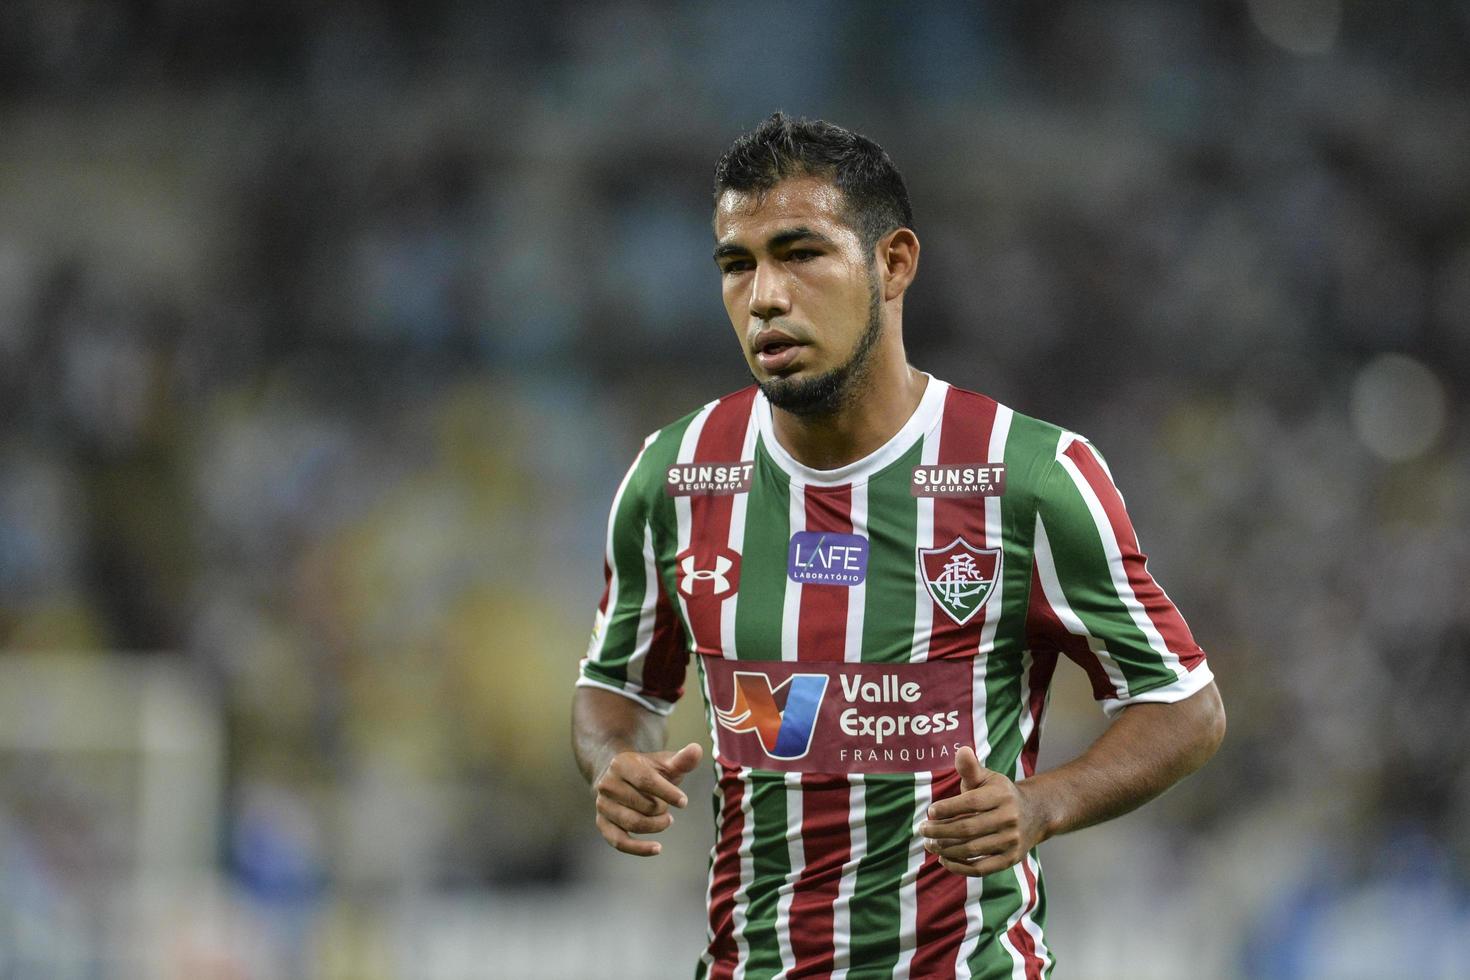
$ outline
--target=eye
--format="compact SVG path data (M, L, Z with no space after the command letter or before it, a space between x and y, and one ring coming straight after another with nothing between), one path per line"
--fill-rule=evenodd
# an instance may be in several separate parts
M794 249L788 253L788 260L799 262L804 262L819 256L821 253L815 250L809 249Z
M752 266L749 260L739 259L727 262L721 266L721 273L724 275L731 275L746 271Z

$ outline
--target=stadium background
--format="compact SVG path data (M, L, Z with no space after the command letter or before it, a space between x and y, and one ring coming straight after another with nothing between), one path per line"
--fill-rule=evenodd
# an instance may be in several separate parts
M687 977L701 938L706 808L683 817L661 859L638 863L602 845L566 745L569 688L592 618L607 503L642 434L746 379L719 302L707 225L712 164L729 139L775 109L836 120L883 142L909 180L925 261L908 306L907 338L916 364L1090 436L1109 455L1158 574L1208 649L1230 712L1230 737L1207 770L1137 815L1045 846L1060 977L1459 977L1470 959L1470 727L1470 533L1470 4L1311 0L1124 3L324 4L220 0L6 0L0 14L0 977ZM1081 748L1102 724L1075 668L1060 679L1043 758L1054 763ZM676 736L697 735L703 719L685 705Z

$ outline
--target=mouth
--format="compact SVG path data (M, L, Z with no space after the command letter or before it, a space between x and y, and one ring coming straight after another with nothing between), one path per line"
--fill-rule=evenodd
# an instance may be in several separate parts
M757 336L753 345L756 361L765 372L774 373L789 369L800 355L801 350L805 346L786 334L768 330Z

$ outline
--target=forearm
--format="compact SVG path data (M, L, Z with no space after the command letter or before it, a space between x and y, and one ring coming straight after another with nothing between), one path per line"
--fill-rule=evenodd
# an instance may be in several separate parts
M605 770L613 757L623 751L652 752L663 748L666 736L666 722L664 717L621 695L592 687L577 687L574 694L572 717L572 734L573 750L579 770L590 784Z
M1216 751L1225 731L1225 713L1216 686L1212 683L1186 700L1170 704L1141 703L1128 707L1081 756L1057 768L1022 781L1016 786L1041 813L1042 839L1080 829L1123 815L1157 796L1204 764Z

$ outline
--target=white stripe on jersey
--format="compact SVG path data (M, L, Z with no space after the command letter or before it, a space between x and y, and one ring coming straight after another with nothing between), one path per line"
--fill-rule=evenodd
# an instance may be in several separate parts
M864 575L864 580L850 587L848 591L844 661L849 662L860 662L862 658L862 641L864 625L867 582ZM852 533L868 540L868 484L864 481L851 487L851 513Z
M695 457L700 436L709 416L720 400L716 399L705 405L694 417L682 436L676 462L681 464L692 463ZM692 531L692 514L691 499L687 496L680 495L673 498L676 517L676 556L689 548ZM686 601L683 595L676 590L675 595L683 620L684 630L692 653L694 642L694 635L690 620Z
M998 940L1012 959L1012 967L1011 980L1026 980L1025 973L1026 968L1025 957L1010 937L1010 930L1020 918L1025 907L1027 891L1022 879L1020 890L1021 901L1017 908L1008 918L1003 928L999 933ZM1019 878L1023 878L1018 865L1011 869Z
M863 773L849 774L849 829L850 857L842 866L838 890L833 906L833 937L834 955L832 980L844 980L852 966L852 938L851 905L857 879L857 866L867 852L865 788L865 778Z
M794 661L798 659L798 634L802 589L802 583L795 581L788 572L786 576L782 616L781 645L781 657L783 661ZM788 540L806 527L804 492L803 485L792 479L789 484L789 513L790 529Z
M803 790L801 786L801 772L784 773L787 817L788 860L791 868L778 890L777 912L774 926L782 967L781 976L787 976L795 967L795 959L791 936L791 911L797 881L805 869L804 837L802 832L803 810Z
M916 598L914 631L910 662L927 661L932 630L934 601L924 580L923 570L917 552L915 556L916 568L915 578ZM921 496L916 499L916 542L918 548L932 548L938 546L934 540L934 497ZM920 455L922 465L933 465L937 463L942 426L942 419L924 434Z
M722 653L726 659L737 659L735 629L739 591L738 587L722 600L720 627ZM737 493L732 498L728 546L731 551L740 554L743 548L749 493ZM755 444L758 432L754 410L747 419L747 427L739 460L753 459Z
M985 686L988 667L988 656L993 650L1004 597L1004 565L1003 554L993 591L986 601L978 649L972 661L972 707L975 750L982 765L988 765L991 748L986 713L988 707ZM987 450L987 463L1002 464L1012 416L1011 409L997 405ZM983 497L985 513L985 549L1003 548L1003 541L1000 496ZM980 927L978 905L969 910L967 930Z
M642 553L646 587L640 611L635 643L627 661L625 689L631 692L640 692L643 688L643 673L652 643L656 621L656 605L660 590L652 537L651 525L645 522Z
M1021 865L1015 867L1023 886L1022 891L1025 911L1021 919L1022 927L1031 937L1037 955L1042 961L1041 973L1044 977L1050 965L1052 958L1041 931L1033 916L1038 900L1036 892L1040 882L1040 867L1034 856L1028 852L1022 863L1030 869L1032 878L1037 884L1034 888L1026 883L1026 876L1021 871Z
M981 932L972 921L980 918L980 905L984 890L984 878L966 877L966 932L957 952L955 967L955 980L969 980L973 975L970 969L969 959L978 946Z
M744 976L749 959L749 943L745 933L748 923L749 890L754 879L753 864L754 819L753 814L753 789L750 777L751 769L742 766L738 771L738 777L743 787L741 800L742 828L739 850L740 882L733 897L732 916L732 928L737 947L737 965L734 976L738 980Z
M912 963L917 947L917 881L927 853L922 846L922 837L918 831L919 824L927 819L927 810L932 801L932 774L928 772L914 773L915 806L912 825L913 830L908 843L908 862L899 886L899 955L893 974L894 980L908 980Z

